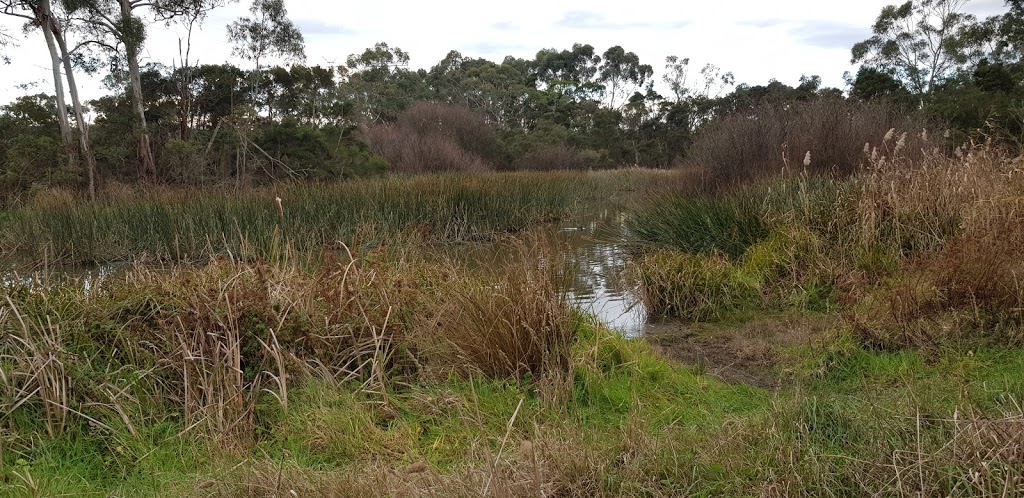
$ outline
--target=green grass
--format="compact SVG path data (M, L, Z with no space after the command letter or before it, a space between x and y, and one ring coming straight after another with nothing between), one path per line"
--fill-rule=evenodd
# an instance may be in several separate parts
M881 353L867 351L842 338L826 347L802 349L794 385L778 393L723 383L660 359L641 341L624 339L583 323L573 353L574 374L565 385L471 377L419 382L383 394L358 388L358 384L305 383L293 393L288 411L268 397L259 410L260 430L252 444L224 447L194 435L176 436L182 426L173 423L142 427L138 434L100 431L80 422L58 439L41 438L32 449L6 450L1 496L25 496L24 482L13 475L31 475L41 495L189 496L199 492L231 497L280 486L306 493L335 489L333 496L385 496L404 488L460 496L479 495L493 472L492 493L532 497L531 479L539 477L546 489L576 496L772 495L771 488L790 496L893 494L917 490L917 470L927 477L925 492L967 497L993 487L1002 474L970 480L982 463L946 451L958 432L953 413L959 413L961 427L993 419L1014 430L1014 400L1024 399L1024 353L1014 350L948 351L933 359L913 352ZM1017 475L1005 457L993 457L984 465ZM916 478L897 483L892 454L901 455L898 465ZM426 481L406 472L417 465L433 478ZM1021 444L1005 438L990 444Z
M117 196L95 203L65 202L19 208L0 217L0 247L6 255L20 261L82 262L131 261L142 259L194 260L225 252L264 258L281 254L288 248L309 254L339 241L370 246L382 245L400 235L410 235L430 241L461 241L483 239L502 233L513 232L570 215L578 209L607 199L620 189L634 187L656 173L623 171L594 173L520 173L395 177L326 184L305 183L233 192L229 190L168 190ZM283 217L279 212L274 198L282 198Z
M675 249L696 254L720 254L737 259L747 248L768 236L769 228L765 221L764 192L754 189L744 189L732 192L715 194L698 193L671 194L658 197L636 211L626 222L634 242Z

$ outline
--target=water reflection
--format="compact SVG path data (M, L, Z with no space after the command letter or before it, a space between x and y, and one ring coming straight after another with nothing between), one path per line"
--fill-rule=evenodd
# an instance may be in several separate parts
M560 250L566 270L568 287L564 289L570 301L585 311L592 313L608 326L630 337L642 335L648 319L646 307L637 298L634 291L635 283L626 273L628 257L622 244L625 234L624 214L617 210L607 210L560 228L554 235L554 240Z
M528 244L539 243L544 245L539 250L555 265L556 283L572 304L596 316L606 325L630 337L643 335L648 319L647 310L635 295L635 283L626 272L628 256L622 242L625 238L624 213L622 209L607 209L576 218L566 223L535 230L527 236ZM505 240L492 243L453 246L436 255L441 262L448 261L484 272L505 272L515 258L514 248Z
M92 266L81 266L69 268L63 271L42 271L30 273L20 273L15 270L8 271L0 277L0 288L10 289L15 287L44 288L54 285L70 285L82 288L86 294L97 288L107 279L118 276L124 273L128 266L126 263L118 263Z

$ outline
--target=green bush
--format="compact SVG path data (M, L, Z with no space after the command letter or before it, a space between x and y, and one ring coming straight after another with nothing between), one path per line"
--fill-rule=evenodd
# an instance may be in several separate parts
M78 183L80 179L79 171L70 169L62 161L61 145L58 140L47 136L19 135L12 138L6 145L6 154L0 158L0 188L6 191L21 191L33 185L42 186L70 186Z
M387 162L373 155L366 144L355 139L351 129L331 130L324 130L287 121L263 129L256 142L276 160L273 169L288 167L290 173L309 178L320 179L352 178L383 173L387 168ZM333 135L328 140L328 134Z
M203 144L193 141L170 139L164 146L162 150L162 173L165 178L175 183L197 183L204 179L206 172L206 157Z
M640 282L641 295L650 313L657 315L672 316L699 322L720 320L757 304L759 297L759 287L757 282L747 276L738 268L723 257L715 255L709 256L697 255L674 251L662 250L644 257L635 265Z
M757 196L751 190L714 196L706 195L691 196L675 195L654 202L636 213L626 223L632 235L637 241L681 250L692 253L709 254L722 254L732 258L738 258L750 247L768 236L769 231L763 218L761 204Z

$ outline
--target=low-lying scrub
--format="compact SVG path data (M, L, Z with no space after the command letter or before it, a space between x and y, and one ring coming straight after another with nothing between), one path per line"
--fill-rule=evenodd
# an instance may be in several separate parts
M498 144L496 134L482 116L464 107L439 103L420 102L413 105L399 116L396 123L373 125L364 133L372 151L387 160L393 172L407 174L457 172L477 172L494 170Z
M629 225L641 251L657 251L636 261L642 295L653 312L698 321L721 318L753 305L755 309L795 308L827 311L838 308L866 343L878 348L933 347L943 343L1007 342L1020 345L1022 339L1021 242L1020 200L1024 192L1019 162L986 145L945 155L925 133L915 138L920 147L932 147L908 154L908 135L891 129L876 146L862 145L866 167L853 177L787 177L722 191L670 195L654 201L633 215Z

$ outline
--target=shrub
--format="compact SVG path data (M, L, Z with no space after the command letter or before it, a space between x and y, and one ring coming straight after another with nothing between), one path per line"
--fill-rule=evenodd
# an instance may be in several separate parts
M514 169L523 170L549 171L554 170L579 170L598 169L606 167L608 161L602 158L598 152L590 150L584 150L565 145L556 145L542 148L526 154L515 162Z
M689 254L676 251L663 250L645 256L636 263L635 270L639 280L640 296L651 314L677 317L696 322L720 320L756 304L759 297L758 286L729 261L717 255L708 256Z
M397 118L396 125L421 136L435 135L450 138L464 150L489 162L493 162L498 154L497 134L482 115L462 106L433 102L419 102L412 105Z
M365 135L374 153L384 158L390 166L390 171L398 173L413 174L454 172L478 172L492 169L482 158L465 150L452 138L441 135L420 135L397 125L376 125L366 130Z
M286 174L316 179L350 178L381 173L386 169L385 161L373 155L365 144L355 139L352 134L353 129L321 129L300 125L294 122L288 121L264 128L257 140L260 146L275 159L270 168L272 172L276 167L287 168ZM325 133L333 133L329 138Z
M161 152L162 166L160 173L163 178L173 183L191 184L202 183L206 178L207 172L205 151L203 145L197 142L172 139L166 142Z
M485 171L495 169L491 161L497 153L497 137L482 117L464 108L440 103L417 103L403 113L394 124L380 124L369 127L364 133L373 153L384 158L391 166L392 171L409 174L446 172L453 171L466 172Z
M781 104L764 104L747 111L725 116L704 127L691 148L689 160L710 170L720 182L732 183L777 173L786 168L797 171L805 169L803 162L806 153L810 151L810 165L807 170L814 173L836 172L844 175L852 173L867 162L865 144L875 142L893 128L910 131L904 151L914 154L921 152L923 142L917 137L923 129L931 128L928 123L900 112L895 108L875 103L860 103L825 98L812 101Z
M80 182L80 173L77 169L68 166L59 141L47 136L19 135L12 138L6 145L6 154L0 158L0 189L8 191L21 191L33 185L42 186L71 186Z

